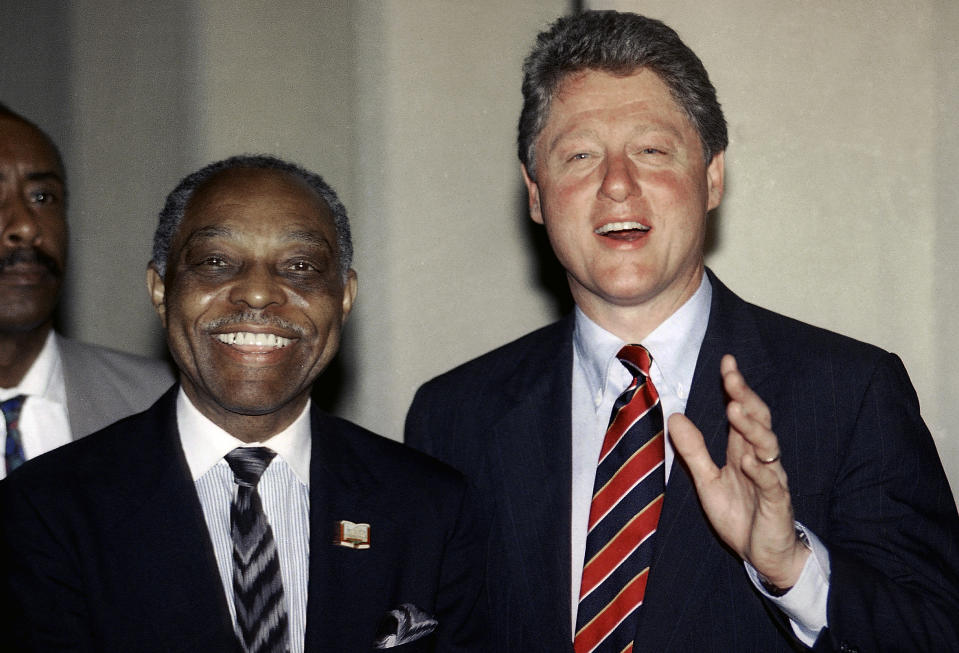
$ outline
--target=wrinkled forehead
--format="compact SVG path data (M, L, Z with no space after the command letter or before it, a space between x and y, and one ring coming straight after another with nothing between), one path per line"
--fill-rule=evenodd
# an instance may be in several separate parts
M286 171L255 168L232 168L215 173L198 187L188 201L175 240L179 241L197 228L214 228L220 225L232 224L234 229L244 229L257 232L262 235L296 226L300 230L312 230L333 235L335 230L332 214L327 204L306 181Z

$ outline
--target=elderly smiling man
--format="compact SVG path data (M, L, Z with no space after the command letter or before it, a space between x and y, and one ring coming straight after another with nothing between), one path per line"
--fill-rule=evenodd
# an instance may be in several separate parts
M158 226L147 282L180 374L180 383L149 410L20 467L6 482L2 492L4 587L10 605L3 633L5 650L58 651L356 651L398 647L404 651L485 651L480 596L483 535L476 533L462 476L434 460L310 407L313 382L334 356L357 289L347 213L333 191L317 175L271 157L237 157L210 165L184 179L168 198Z

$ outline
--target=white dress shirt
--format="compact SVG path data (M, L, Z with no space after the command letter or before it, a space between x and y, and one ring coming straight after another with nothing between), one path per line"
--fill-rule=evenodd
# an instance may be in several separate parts
M72 437L69 423L62 363L55 334L51 329L38 356L18 386L10 388L0 388L0 402L21 394L26 396L19 419L19 428L26 460L30 459L71 441ZM0 451L6 445L6 421L0 417ZM6 476L5 464L0 463L0 480Z
M181 389L177 398L177 421L182 445L197 491L213 546L223 587L235 629L237 628L232 582L233 566L232 556L233 548L230 524L230 507L237 490L232 471L224 456L235 448L245 446L267 446L277 453L261 477L257 488L276 543L287 608L290 637L290 653L300 653L304 650L309 562L309 475L311 451L311 433L308 402L300 416L286 429L261 443L245 443L230 435L199 412Z
M631 375L616 357L625 342L593 322L577 307L573 341L572 425L571 606L572 631L575 635L576 616L585 553L587 526L597 462L614 402L632 381ZM664 416L665 446L665 467L667 482L674 455L666 424L672 413L684 413L698 357L708 322L712 293L708 277L704 274L700 286L691 298L641 342L652 355L650 377L659 394ZM804 528L815 554L810 556L796 585L782 597L774 598L763 591L754 569L746 565L747 572L755 586L778 605L791 620L794 631L804 643L811 645L826 624L826 605L829 573L828 552L813 534Z

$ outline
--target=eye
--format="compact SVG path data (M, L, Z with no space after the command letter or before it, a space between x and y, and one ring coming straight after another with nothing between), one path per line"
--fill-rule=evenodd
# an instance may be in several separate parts
M200 266L212 267L217 268L226 267L228 264L227 260L223 257L219 255L209 255L201 260L199 263Z
M318 270L316 267L307 261L303 260L295 260L290 263L290 269L297 272L310 272Z
M38 190L30 193L30 199L33 203L44 205L54 203L58 199L55 193L47 190Z
M588 159L591 156L585 152L579 152L572 155L569 160L571 161Z

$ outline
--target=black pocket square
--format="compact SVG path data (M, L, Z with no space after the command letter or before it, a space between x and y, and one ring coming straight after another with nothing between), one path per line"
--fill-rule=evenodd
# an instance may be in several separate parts
M388 613L382 621L374 644L376 649L387 649L406 644L426 636L433 632L438 624L437 620L411 603L405 603Z

